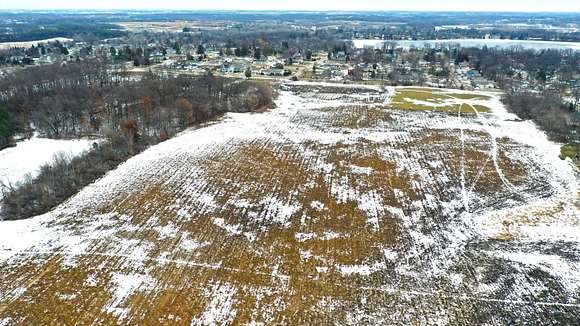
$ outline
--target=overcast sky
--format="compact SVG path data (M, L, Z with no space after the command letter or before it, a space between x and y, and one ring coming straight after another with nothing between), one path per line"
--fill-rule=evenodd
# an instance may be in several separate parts
M202 1L182 0L158 1L136 0L99 0L95 1L69 0L0 0L0 9L141 9L205 10L209 9L228 10L361 10L384 10L443 11L541 11L580 12L580 0L429 0L399 0L395 1L385 0L248 0L208 0Z

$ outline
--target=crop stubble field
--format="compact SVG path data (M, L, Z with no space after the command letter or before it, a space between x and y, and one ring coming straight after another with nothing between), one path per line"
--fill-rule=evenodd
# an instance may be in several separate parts
M526 322L572 324L580 318L580 232L578 202L578 171L570 162L557 159L558 148L530 123L516 120L500 103L498 94L415 88L394 88L316 83L281 84L276 109L256 114L230 114L222 120L184 133L133 158L49 214L25 221L2 223L4 240L0 240L0 324L116 323L139 324L397 324L496 325Z

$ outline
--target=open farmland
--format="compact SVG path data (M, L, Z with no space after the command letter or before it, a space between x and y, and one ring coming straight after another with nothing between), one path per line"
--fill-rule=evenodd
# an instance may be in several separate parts
M578 204L578 172L571 162L558 159L559 148L531 123L517 120L502 107L497 94L328 84L294 83L281 85L275 109L257 114L228 114L223 120L181 134L136 156L49 214L23 221L3 222L0 229L0 325L16 323L29 324L242 324L250 322L272 324L402 324L491 325L537 323L573 324L580 319L580 220Z
M69 38L57 37L58 38L53 38L41 40L34 41L18 42L6 42L0 43L0 50L7 50L13 48L29 48L32 46L37 46L41 44L44 44L54 42L69 42L73 40Z
M184 28L188 28L192 30L199 29L220 29L224 28L226 24L222 22L216 22L186 21L156 22L146 22L132 21L130 22L119 22L115 24L118 25L128 30L132 31L136 31L165 32L181 32Z

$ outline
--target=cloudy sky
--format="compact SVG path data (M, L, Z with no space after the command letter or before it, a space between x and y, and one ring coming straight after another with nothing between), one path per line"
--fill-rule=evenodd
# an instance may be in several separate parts
M580 0L398 0L394 1L388 0L249 0L213 0L209 1L181 0L162 1L132 0L105 0L91 1L69 0L20 0L16 1L6 0L0 0L0 9L149 9L204 10L208 9L229 10L409 10L432 11L541 11L580 12Z

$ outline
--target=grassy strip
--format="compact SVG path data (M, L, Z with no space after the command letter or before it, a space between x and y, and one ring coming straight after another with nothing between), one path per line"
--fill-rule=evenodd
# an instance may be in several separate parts
M490 100L490 97L488 96L476 94L458 93L448 93L450 94L445 94L452 97L465 100Z
M444 105L446 100L453 98L465 100L471 99L488 100L489 97L477 94L446 94L442 93L438 90L421 90L414 88L406 88L404 89L397 89L394 97L391 103L391 107L395 109L408 110L413 110L430 111L456 113L456 112L467 113L474 113L471 107L466 105L459 106L456 104L452 104ZM481 105L472 105L479 112L489 112L491 108ZM413 103L408 100L414 100L432 103L435 105L419 104Z
M394 98L393 99L394 102L403 102L406 98L414 100L429 102L436 104L441 104L450 97L443 95L438 94L428 91L420 91L403 89L403 90L398 89Z
M580 145L578 144L568 144L562 146L560 151L561 153L561 158L565 158L568 157L574 160L578 160L580 157Z
M401 102L392 102L390 105L391 108L402 110L430 111L443 112L458 112L458 105L435 106L431 106L420 104L416 104L404 101ZM467 108L461 108L461 112L468 113L473 113L473 111Z

